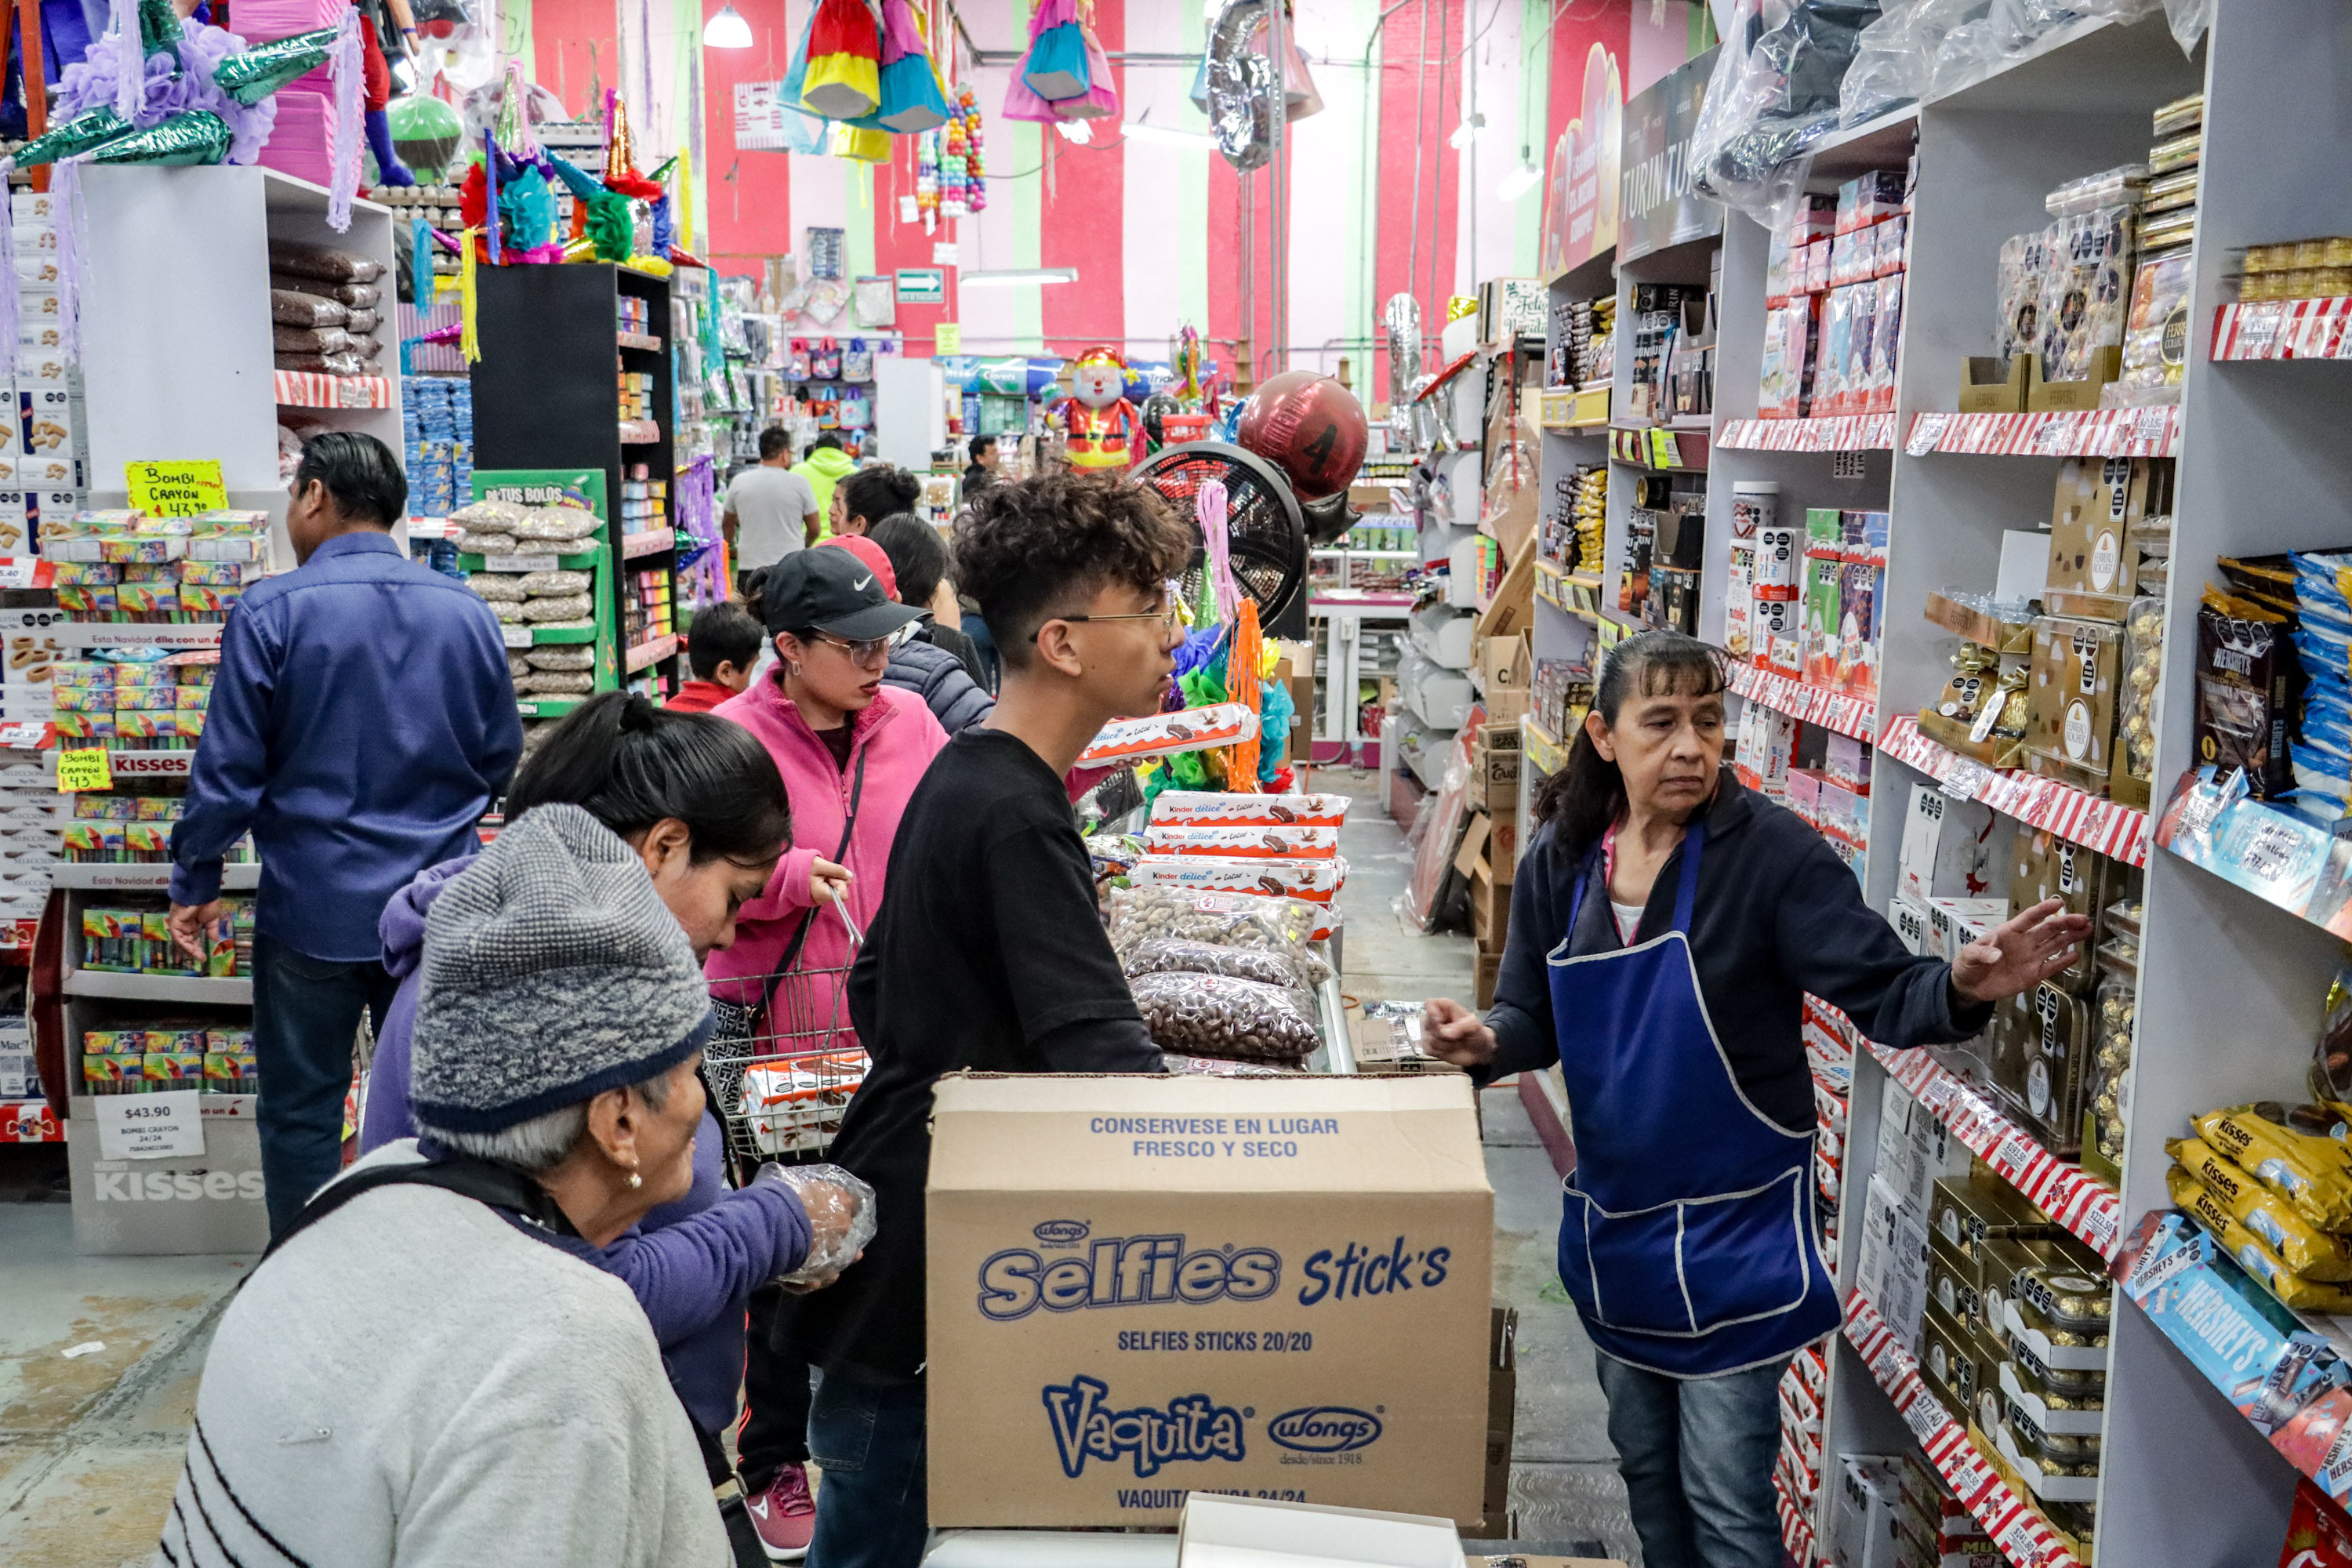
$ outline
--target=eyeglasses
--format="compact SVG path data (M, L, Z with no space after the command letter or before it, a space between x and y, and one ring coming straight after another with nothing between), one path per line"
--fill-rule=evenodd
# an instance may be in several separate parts
M816 634L816 640L843 648L854 663L863 666L886 658L889 651L903 645L914 633L917 623L910 622L897 630L881 637L851 641L821 632Z
M1172 601L1163 608L1149 612L1100 615L1068 615L1049 616L1048 621L1057 620L1068 623L1142 621L1157 621L1161 623L1164 630L1173 633L1179 630L1184 622L1181 604ZM1033 634L1033 639L1043 632L1042 624L1038 631Z

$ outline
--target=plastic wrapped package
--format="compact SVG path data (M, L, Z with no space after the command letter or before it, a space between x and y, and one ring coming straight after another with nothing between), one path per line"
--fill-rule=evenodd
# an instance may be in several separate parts
M1138 1009L1156 1046L1172 1054L1256 1060L1297 1061L1312 1054L1321 1043L1314 1008L1307 996L1297 989L1228 976L1181 972L1159 972L1136 976L1130 984Z
M591 595L583 593L576 595L530 598L523 605L524 619L535 623L573 619L592 615L593 607Z
M514 681L518 694L540 696L587 696L594 691L593 673L587 671L535 671Z
M2051 267L2052 231L2048 227L2011 237L2001 245L1999 255L1997 307L2000 318L2000 353L2005 361L2019 352L2035 352L2039 346L2041 305L2044 282Z
M352 350L352 337L343 327L297 327L279 325L273 329L273 350L279 353L331 353Z
M1318 985L1330 975L1328 966L1311 952L1307 943L1325 914L1304 901L1253 895L1193 892L1164 886L1113 889L1108 898L1108 935L1122 956L1141 942L1160 937L1207 942L1226 947L1279 952L1301 964L1309 984Z
M333 283L373 283L385 269L379 260L351 251L307 242L273 239L268 245L272 271Z
M1785 225L1810 174L1810 147L1838 127L1841 87L1863 28L1879 17L1878 0L1737 0L1692 135L1688 156L1696 190L1745 214L1769 229Z
M2191 337L2188 323L2190 291L2193 282L2192 253L2185 247L2143 258L2137 264L2123 337L2123 354L2119 376L2102 394L2103 405L2126 407L2178 403Z
M500 532L511 535L530 509L511 502L499 500L477 500L451 513L447 520L473 532Z
M567 542L591 537L602 526L593 513L579 508L559 506L530 509L513 526L511 531L517 540L544 542Z
M1853 58L1841 84L1839 116L1840 127L1853 127L1877 116L1916 102L1927 91L1935 53L1943 36L1972 9L1977 0L1884 0L1879 18L1864 26L1857 38Z
M2112 1168L2120 1167L2129 1112L2129 1085L2136 1018L2137 980L2137 939L2133 938L2128 957L2120 944L2112 941L2098 951L2099 976L2095 998L2094 1054L2087 1092L2092 1125L2085 1152L2093 1149Z
M478 532L469 530L460 533L456 544L460 552L488 556L515 554L517 546L513 534L499 532Z
M350 313L347 308L338 302L317 296L288 290L272 289L270 300L272 321L277 326L304 328L340 327L346 322Z
M522 587L520 578L509 574L480 573L467 578L467 586L481 598L496 603L519 603L530 596Z
M2039 321L2042 381L2087 379L2097 349L2122 344L2129 291L2129 268L2135 205L2119 204L2066 212L2054 223L2049 270L2044 277Z
M772 1182L792 1190L812 1224L810 1250L798 1268L777 1278L785 1285L810 1285L828 1281L854 1261L874 1238L877 1225L874 1190L866 1182L836 1164L784 1165L763 1163L753 1179L755 1183Z
M533 572L520 574L517 581L524 597L532 597L577 595L590 592L592 585L592 574L583 571L557 569Z
M279 353L274 355L274 367L280 370L342 376L356 376L370 374L370 363L356 354L345 352L318 354Z
M1306 991L1307 985L1301 964L1286 954L1273 951L1234 948L1180 939L1151 939L1134 943L1124 955L1124 971L1130 978L1160 973L1186 973L1219 975Z
M593 670L595 656L594 649L584 645L552 645L530 648L525 656L530 665L536 670L572 672Z
M2160 597L2143 596L2133 599L2126 610L2122 675L2119 681L2117 727L2119 744L2117 761L2124 773L2139 782L2143 789L2152 788L2156 751L2153 708L2161 673L2164 602Z

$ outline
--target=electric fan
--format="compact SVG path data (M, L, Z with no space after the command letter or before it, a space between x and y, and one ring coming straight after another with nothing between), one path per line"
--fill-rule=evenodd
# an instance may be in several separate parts
M1203 441L1166 447L1132 469L1133 481L1155 489L1199 537L1196 497L1209 479L1222 480L1226 490L1231 565L1238 587L1257 605L1260 623L1269 636L1303 636L1308 543L1306 522L1290 484L1276 468L1244 448L1219 442ZM1197 600L1206 563L1205 549L1198 543L1181 583L1188 602Z

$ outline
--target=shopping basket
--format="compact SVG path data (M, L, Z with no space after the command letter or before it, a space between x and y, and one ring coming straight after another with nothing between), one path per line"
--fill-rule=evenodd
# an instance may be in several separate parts
M730 1153L752 1163L777 1156L819 1154L830 1145L851 1098L865 1078L869 1062L846 1016L845 991L851 965L804 968L796 962L803 943L794 942L781 970L762 978L763 1000L756 1008L719 1001L719 1025L703 1059L711 1106L725 1130ZM830 900L849 933L852 962L864 939L841 896Z

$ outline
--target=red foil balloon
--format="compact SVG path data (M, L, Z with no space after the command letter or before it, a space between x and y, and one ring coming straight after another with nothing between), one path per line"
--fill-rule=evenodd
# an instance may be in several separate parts
M1236 431L1239 444L1285 471L1301 501L1325 498L1346 489L1360 468L1369 444L1368 421L1360 402L1333 377L1309 371L1295 370L1279 374L1259 385Z

